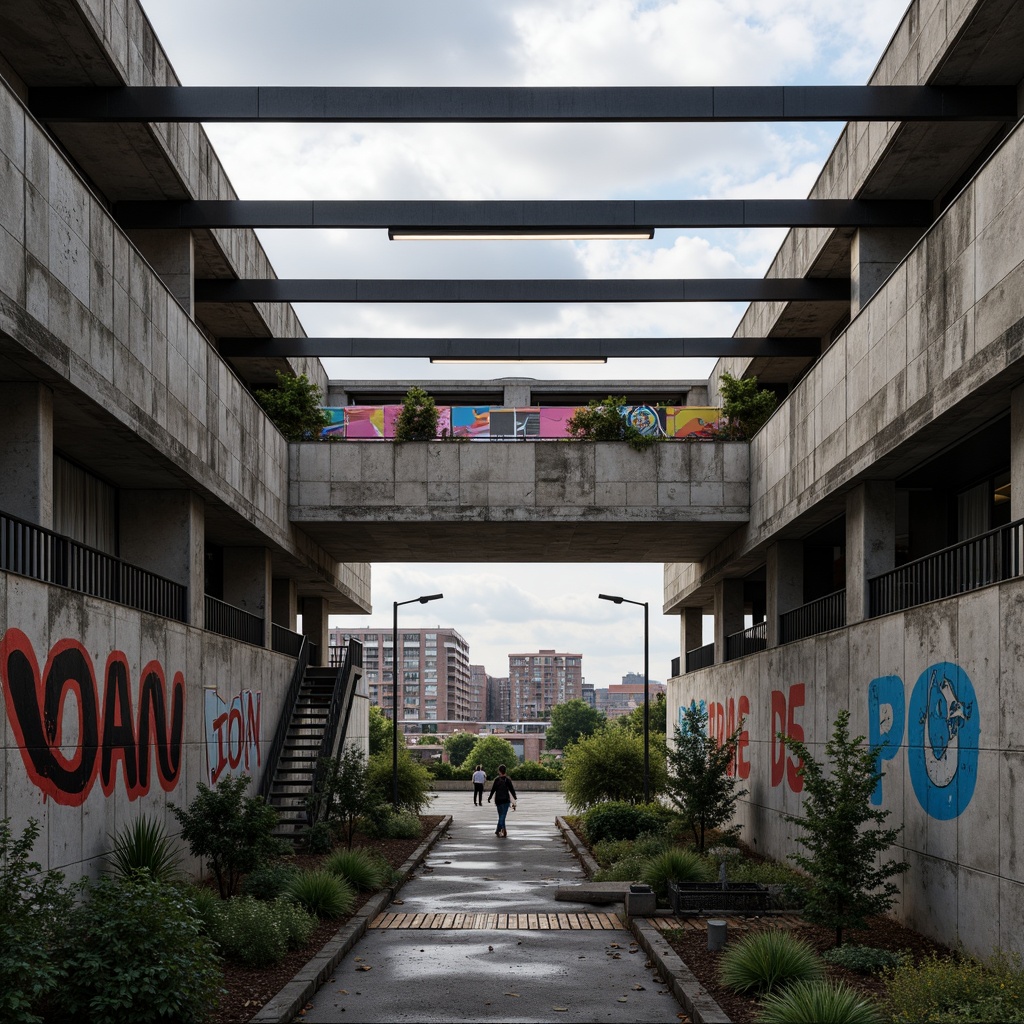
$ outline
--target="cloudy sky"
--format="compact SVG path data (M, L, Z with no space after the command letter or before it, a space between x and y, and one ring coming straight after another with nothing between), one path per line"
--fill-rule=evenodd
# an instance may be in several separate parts
M705 85L864 84L907 6L896 0L463 0L141 0L182 83L189 85ZM342 199L570 199L804 198L837 137L840 125L359 125L211 125L206 128L241 198ZM661 617L662 566L398 565L374 566L375 626L390 620L391 600L444 590L445 602L405 613L409 625L453 625L469 640L474 661L503 675L509 651L549 647L583 652L587 681L603 686L642 666L642 611L595 600L599 590L651 602L651 679L664 679L679 648L677 619ZM391 243L383 231L259 232L280 277L411 278L761 277L781 239L781 231L659 231L652 242ZM687 304L531 305L352 305L297 306L307 334L365 337L411 336L618 337L730 335L742 314L742 305ZM425 361L327 360L331 379L429 379L521 376L605 379L704 379L711 360L612 360L605 366L538 365L434 366Z

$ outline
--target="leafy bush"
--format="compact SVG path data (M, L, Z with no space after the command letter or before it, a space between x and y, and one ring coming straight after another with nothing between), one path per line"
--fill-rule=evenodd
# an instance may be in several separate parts
M805 891L809 883L806 878L787 865L774 861L767 860L763 861L740 858L730 861L727 868L727 876L730 881L743 882L753 882L768 885L796 885Z
M363 831L369 838L392 839L418 839L422 834L422 824L417 816L409 811L395 811L390 803L382 803L375 806L363 819Z
M508 775L515 781L531 780L544 781L556 781L560 778L559 773L537 762L527 760L513 767L508 771Z
M351 912L355 902L355 894L353 888L344 880L325 870L314 870L299 872L289 884L285 892L287 898L321 919L332 919L340 917Z
M646 861L642 875L642 880L651 886L658 895L664 897L668 895L668 881L684 882L708 880L707 863L694 851L674 849L663 852Z
M451 767L461 767L466 761L478 738L476 734L461 732L450 734L443 742L443 746L449 757Z
M403 400L402 409L396 422L394 436L395 442L416 441L430 441L436 439L439 414L434 400L425 390L414 385L407 392Z
M772 993L765 997L757 1019L760 1024L838 1024L882 1024L883 1019L878 1007L845 984L816 981L800 981L788 986L780 992Z
M272 905L277 915L278 922L285 936L286 944L289 950L301 949L308 943L319 923L317 918L295 903L283 898L275 901Z
M214 917L212 934L224 958L251 968L268 966L281 960L287 951L288 944L286 932L276 902L263 902L248 896L240 896L221 902L220 912Z
M752 437L770 417L777 405L777 398L772 391L758 387L757 378L737 379L727 372L723 372L719 381L719 390L723 399L723 415L729 423L729 430L721 432L727 439L746 440Z
M221 896L225 898L235 894L242 875L276 859L287 850L287 844L272 835L277 823L277 811L259 797L247 797L246 793L251 780L245 775L224 777L213 790L203 783L198 784L198 794L185 810L171 804L171 809L182 828L182 835L194 856L203 857L216 878Z
M213 942L203 934L196 911L185 889L159 882L140 872L129 880L104 878L91 889L88 899L71 913L62 954L68 975L55 1000L60 1012L94 1024L143 1024L170 1019L183 1024L205 1021L218 1002L220 974Z
M302 837L306 852L310 854L319 855L330 853L333 848L334 842L333 834L330 824L326 821L321 820L303 830Z
M241 894L266 902L278 899L284 892L291 881L297 873L297 869L287 865L268 865L256 869L245 878L241 885Z
M407 749L400 747L397 758L398 798L399 806L414 811L417 815L429 801L432 777L426 769L412 758ZM367 774L368 797L363 814L371 813L374 804L391 804L393 797L393 754L387 752L370 756Z
M585 408L577 408L566 424L569 436L578 440L599 441L614 441L625 440L630 447L640 452L660 440L658 435L644 435L620 410L627 405L625 396L609 396L604 399L591 400Z
M139 871L143 871L156 881L173 882L180 877L180 857L163 824L143 814L124 828L113 840L113 849L108 860L115 873L121 878L129 878Z
M874 947L847 943L829 950L823 954L823 959L828 963L853 971L866 974L878 973L885 969L896 968L906 961L908 954Z
M322 823L331 829L336 823L347 844L351 848L358 819L374 799L369 784L368 766L363 752L353 745L348 745L334 758L319 759L315 782L315 790L308 802L315 828ZM328 853L333 846L329 839L320 837L314 840L318 848L309 852Z
M642 879L643 872L648 863L646 859L634 853L628 853L627 855L616 861L609 867L596 872L594 876L594 881L622 881L637 882Z
M387 883L389 877L382 872L380 863L361 851L343 850L334 854L324 865L325 870L345 880L358 891L371 891L380 888Z
M587 737L580 738L567 749L563 759L563 787L567 803L575 810L581 810L603 801L622 801L639 804L643 799L644 758L642 737L621 729L607 728ZM652 798L664 790L666 778L664 745L655 734L650 739L650 793Z
M821 960L808 944L786 932L767 930L746 936L723 953L720 963L720 980L724 986L738 993L763 993L772 991L774 987L798 981L813 981L821 979L823 972Z
M450 781L453 777L454 770L450 763L441 761L432 761L424 765L434 780Z
M63 886L64 876L55 870L42 873L40 863L29 859L40 831L39 822L31 818L19 838L15 838L8 817L0 820L0 984L0 1020L29 1024L34 1024L44 1019L35 1012L46 999L58 990L65 975L64 966L53 955L53 945L60 935L74 904L74 891Z
M584 830L590 843L595 844L605 840L619 840L634 837L641 833L657 833L663 828L665 821L664 809L657 805L643 805L619 801L609 801L590 808L582 817Z
M939 1024L967 1024L973 1022L1024 1021L1024 974L1019 956L997 953L987 961L960 954L939 957L934 954L915 965L909 962L882 973L886 983L886 1008L894 1021L927 1021Z
M602 867L607 867L616 861L633 854L634 841L627 839L615 839L613 840L602 840L592 844L591 851L595 858Z
M498 773L498 766L504 763L510 771L517 765L518 759L510 742L503 737L496 735L489 735L478 738L464 762L464 767L468 768L471 772L477 764L481 764L489 779L493 779Z
M216 892L204 886L196 885L187 886L186 892L194 915L203 933L212 937L215 931L216 923L224 903Z
M252 392L256 400L288 441L318 440L324 427L329 426L330 418L321 407L322 393L318 386L310 382L305 373L297 376L278 371L276 375L277 382L275 388L257 389Z

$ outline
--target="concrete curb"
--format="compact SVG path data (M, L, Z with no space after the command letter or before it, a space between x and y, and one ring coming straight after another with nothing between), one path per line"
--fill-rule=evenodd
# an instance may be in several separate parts
M628 918L622 911L618 916L628 931L632 932L679 1003L696 1024L731 1024L731 1020L708 993L656 928L641 918ZM580 861L585 873L590 879L600 868L593 856L564 819L557 816L556 823L573 852Z
M400 878L395 887L382 890L371 898L269 1002L250 1020L250 1024L289 1024L325 981L330 977L337 965L365 932L370 921L384 910L452 822L452 817L447 814L398 870Z

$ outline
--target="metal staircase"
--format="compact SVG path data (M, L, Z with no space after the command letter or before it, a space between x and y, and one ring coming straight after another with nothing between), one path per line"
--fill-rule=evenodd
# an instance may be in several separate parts
M338 669L308 666L308 642L303 642L259 792L279 813L276 835L296 841L313 821L308 801L315 789L320 758L337 756L345 741L352 704L362 671L362 644L357 640L350 640Z

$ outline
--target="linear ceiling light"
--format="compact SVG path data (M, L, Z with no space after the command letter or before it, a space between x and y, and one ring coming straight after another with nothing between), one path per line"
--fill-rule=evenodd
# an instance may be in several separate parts
M654 236L654 228L630 227L528 227L473 228L469 227L451 228L412 227L408 228L388 228L388 238L393 241L500 241L523 240L543 241L564 240L582 241L597 240L651 240Z
M552 357L504 358L470 357L433 357L429 360L431 364L469 364L473 363L488 364L523 363L560 363L583 364L607 364L607 358L560 357L554 356Z

